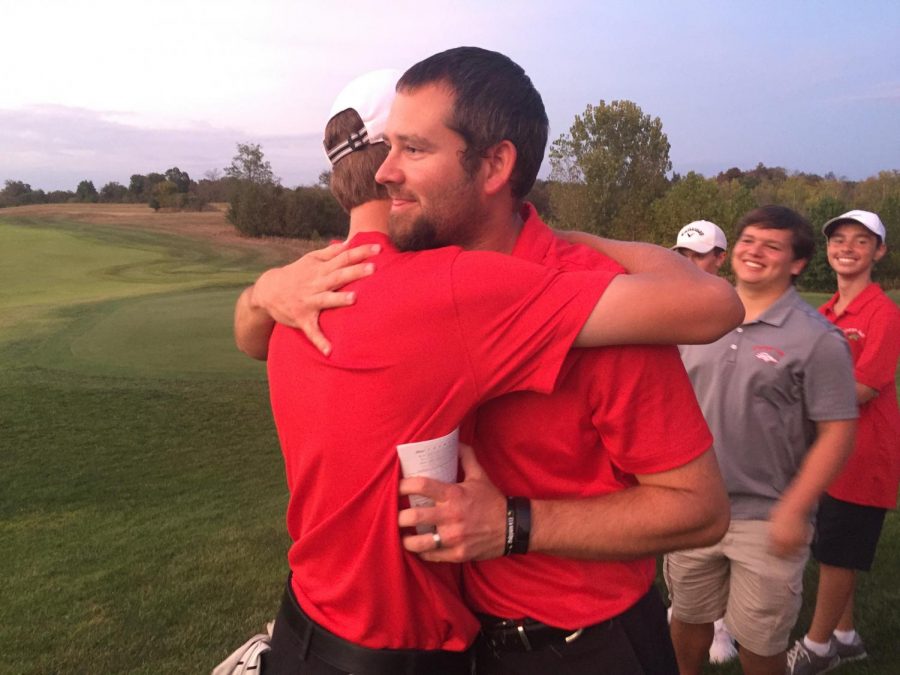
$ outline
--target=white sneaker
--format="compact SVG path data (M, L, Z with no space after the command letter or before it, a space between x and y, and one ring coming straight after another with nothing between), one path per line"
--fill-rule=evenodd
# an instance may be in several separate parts
M713 641L709 650L709 662L715 664L720 664L728 662L737 657L737 650L733 638L724 623L724 619L720 619L714 622L714 636Z

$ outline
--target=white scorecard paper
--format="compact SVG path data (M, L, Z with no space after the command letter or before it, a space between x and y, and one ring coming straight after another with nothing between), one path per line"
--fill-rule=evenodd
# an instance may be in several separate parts
M458 441L459 429L457 428L441 438L398 445L397 450L401 466L403 477L423 476L448 483L456 483L458 475ZM412 507L433 506L433 501L421 495L409 495ZM433 527L420 525L416 529L420 534L433 531Z

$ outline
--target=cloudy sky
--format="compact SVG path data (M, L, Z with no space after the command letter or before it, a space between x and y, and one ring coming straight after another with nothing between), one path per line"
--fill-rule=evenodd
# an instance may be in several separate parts
M751 168L758 163L861 179L885 169L900 169L900 3L895 0L757 0L753 2L620 0L458 0L454 1L398 0L380 5L360 0L156 0L150 4L113 0L0 0L3 33L0 49L0 180L23 180L36 189L73 189L81 179L128 184L130 175L179 167L195 178L228 165L238 142L260 143L275 172L289 186L312 183L327 166L318 139L334 95L353 77L374 68L403 68L435 52L467 43L505 52L524 67L543 96L551 122L551 141L567 131L577 113L601 100L630 99L661 120L670 141L674 170L712 175L732 166Z

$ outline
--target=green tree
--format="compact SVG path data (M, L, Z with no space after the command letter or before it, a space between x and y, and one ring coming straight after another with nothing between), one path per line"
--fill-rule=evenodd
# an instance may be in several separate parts
M99 195L99 200L106 203L121 202L126 201L129 191L126 187L114 181L111 181L103 186L100 190Z
M175 185L177 193L187 193L191 185L191 179L187 172L181 171L177 166L169 169L165 172L165 179Z
M267 235L280 234L280 228L277 210L279 194L275 185L270 183L258 183L247 180L238 180L229 202L229 208L227 212L227 218L242 234L255 237Z
M886 239L889 243L887 254L875 265L874 278L885 286L896 288L900 288L900 247L897 243L900 239L900 192L896 194L889 194L879 203L877 211L886 229Z
M799 280L798 285L801 289L826 292L833 291L836 287L835 275L827 261L825 237L817 237L815 250L812 257ZM823 197L808 210L806 215L815 233L819 233L823 224L829 220L849 210L845 203L832 197Z
M140 174L135 174L130 177L128 189L130 195L133 201L145 201L148 189L148 181L147 176Z
M292 191L286 191L283 196L284 203L283 212L284 217L283 236L317 239L323 236L332 236L345 237L347 232L349 221L348 217L328 189L320 186L301 186Z
M553 143L550 151L552 188L551 202L554 213L565 225L631 239L638 238L650 215L649 205L667 189L666 173L672 169L669 154L670 146L659 118L645 114L637 104L626 100L607 103L601 100L597 106L588 105L583 115L577 116L568 134L564 134ZM572 185L585 187L572 189Z
M29 184L20 181L10 180L6 180L3 190L0 190L0 207L7 207L23 205L33 203L34 192Z
M257 184L274 184L279 182L272 172L270 163L264 159L263 153L259 144L245 144L237 143L238 152L233 158L230 166L226 167L224 171L227 177L246 181Z
M206 176L197 182L193 189L197 196L203 203L220 202L227 202L233 193L237 180L222 177L208 171Z
M525 199L533 204L537 211L546 222L552 222L555 218L551 203L551 188L549 182L541 179L536 179L532 188Z
M99 198L99 195L92 181L86 180L82 180L78 185L75 192L77 201L82 202L97 202Z
M46 196L46 203L64 203L74 201L75 197L74 193L70 191L57 190L49 192Z
M654 202L651 207L653 228L652 235L648 240L662 245L671 246L680 228L686 224L695 220L710 220L722 226L727 209L717 184L715 180L707 179L696 172L690 172L673 184L665 194Z
M759 205L754 198L752 191L738 180L731 180L727 182L719 182L718 187L724 210L720 217L721 221L717 223L722 227L729 239L731 241L734 226L742 215Z
M177 208L181 206L177 199L180 193L175 183L168 180L164 180L155 184L152 189L151 199L148 203L155 211L162 207L169 208Z

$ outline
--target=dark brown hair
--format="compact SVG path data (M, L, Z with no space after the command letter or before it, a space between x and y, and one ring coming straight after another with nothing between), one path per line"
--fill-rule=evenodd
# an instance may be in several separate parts
M474 175L481 159L489 148L504 140L510 141L516 147L517 159L510 181L513 198L522 199L531 190L544 156L548 133L548 120L541 97L522 68L503 54L475 47L458 47L434 55L416 64L406 71L397 84L397 91L412 91L428 84L445 84L455 96L451 119L446 121L448 127L461 135L467 146L461 163L469 175Z
M811 260L815 247L815 238L812 227L808 221L798 213L787 207L776 205L767 205L753 209L742 216L735 226L735 239L739 238L746 227L753 226L765 229L786 229L792 231L792 248L794 260L802 259Z

